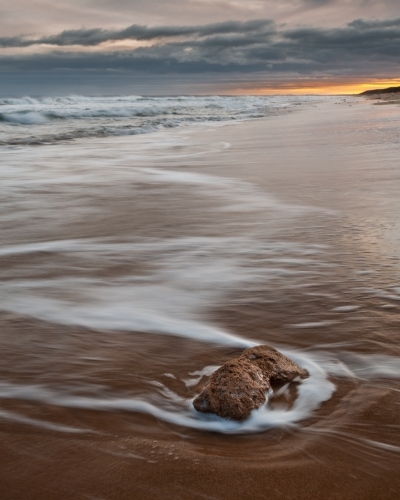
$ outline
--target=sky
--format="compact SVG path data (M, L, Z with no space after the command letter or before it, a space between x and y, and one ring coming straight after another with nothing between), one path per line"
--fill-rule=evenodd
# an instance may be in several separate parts
M92 95L140 94L145 95L210 94L354 93L371 88L380 88L400 84L400 0L90 0L0 0L0 96L85 94Z

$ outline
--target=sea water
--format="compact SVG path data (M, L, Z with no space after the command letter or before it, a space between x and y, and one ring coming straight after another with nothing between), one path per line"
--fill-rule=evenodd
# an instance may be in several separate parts
M356 99L362 117L349 118L347 101L333 97L201 97L144 98L139 96L93 98L75 97L4 99L0 100L1 190L0 307L4 326L0 341L4 355L0 384L0 402L23 402L43 408L89 410L103 414L141 414L181 429L239 434L263 432L275 427L314 429L306 423L333 397L341 381L399 380L400 365L390 332L400 299L395 257L387 249L367 250L361 246L390 224L390 217L371 222L366 192L372 186L381 206L376 211L387 215L396 207L389 184L399 182L395 158L399 151L396 132L399 120L391 110L380 115ZM197 413L190 404L211 372L243 349L262 343L272 344L309 371L309 379L270 392L267 403L241 424ZM2 408L0 419L62 432L103 432L104 428L68 425L43 410L42 418L25 413L23 408ZM302 129L301 116L319 107L325 129L317 137ZM364 171L363 150L371 147L383 162L381 172ZM328 119L335 106L346 111L348 134L335 128L337 116ZM299 124L295 134L284 137L286 119ZM323 159L320 165L309 163L314 155ZM341 164L338 148L348 160L348 165ZM379 242L390 240L388 230ZM341 200L345 188L351 196ZM281 403L273 405L274 397L281 397ZM383 329L375 335L378 323Z

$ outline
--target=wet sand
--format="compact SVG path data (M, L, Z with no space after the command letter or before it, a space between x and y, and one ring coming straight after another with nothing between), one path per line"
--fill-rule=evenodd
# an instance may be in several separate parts
M37 186L29 178L9 205L3 204L1 269L0 359L0 497L6 499L221 499L397 499L400 495L400 414L400 315L400 225L399 116L395 107L375 107L363 100L340 99L302 107L290 114L221 127L196 127L143 137L118 138L55 147L49 152L24 151L42 168L57 162L60 166L51 184ZM193 374L207 366L218 366L243 349L233 341L224 344L225 333L253 342L265 342L312 359L323 368L336 390L305 418L254 432L224 433L192 427L177 419L182 408L169 395L188 401L196 395L207 377ZM189 181L164 186L159 178L155 184L147 179L161 171L205 176L194 191ZM154 275L156 280L148 295L124 295L123 283L130 275L140 284ZM285 393L271 395L270 407L291 411L300 389L292 385ZM123 244L138 236L151 243L125 256ZM127 172L132 164L149 169L134 187ZM165 412L138 411L132 402L138 398ZM115 308L126 300L139 303L139 309L130 317L128 308ZM159 239L188 238L171 247L160 246ZM8 152L7 162L21 162L21 151ZM205 341L208 324L213 326L217 341ZM107 168L92 177L91 165L102 162ZM234 267L238 255L247 254L244 264ZM176 293L176 303L167 301L168 289ZM96 247L100 238L117 247ZM83 177L88 180L83 191L76 191ZM74 185L72 164L81 176ZM162 330L165 322L176 334ZM76 147L86 160L80 164ZM148 327L146 310L154 321Z

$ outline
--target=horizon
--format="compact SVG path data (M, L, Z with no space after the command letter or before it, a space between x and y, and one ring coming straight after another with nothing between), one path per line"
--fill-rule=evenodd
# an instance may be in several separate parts
M293 88L289 91L280 91L276 89L262 89L257 92L247 91L240 91L228 93L172 93L168 94L136 93L123 92L117 93L78 93L74 92L66 93L42 94L29 94L23 93L15 95L0 94L0 99L21 99L26 98L39 99L49 97L54 98L58 98L74 96L91 97L105 97L135 96L153 98L184 97L205 97L209 96L230 97L252 96L256 97L291 96L328 96L336 97L357 96L369 90L384 90L391 87L396 87L400 88L400 81L392 82L380 82L368 84L356 84L349 86L334 86L306 88ZM335 88L339 91L334 91Z

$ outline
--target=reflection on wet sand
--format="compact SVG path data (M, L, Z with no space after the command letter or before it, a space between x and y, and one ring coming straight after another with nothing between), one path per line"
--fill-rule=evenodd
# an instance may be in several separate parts
M398 409L400 389L399 336L400 289L394 219L399 210L398 140L394 130L400 120L393 109L357 101L354 107L328 100L286 115L216 128L194 128L133 138L95 139L39 149L3 150L6 173L2 187L7 196L0 219L3 245L0 250L1 356L0 370L1 482L8 498L188 498L329 498L396 499L400 492L397 470L400 464L400 449ZM297 385L274 387L266 404L242 424L196 413L191 402L214 369L255 343L273 344L312 375Z

